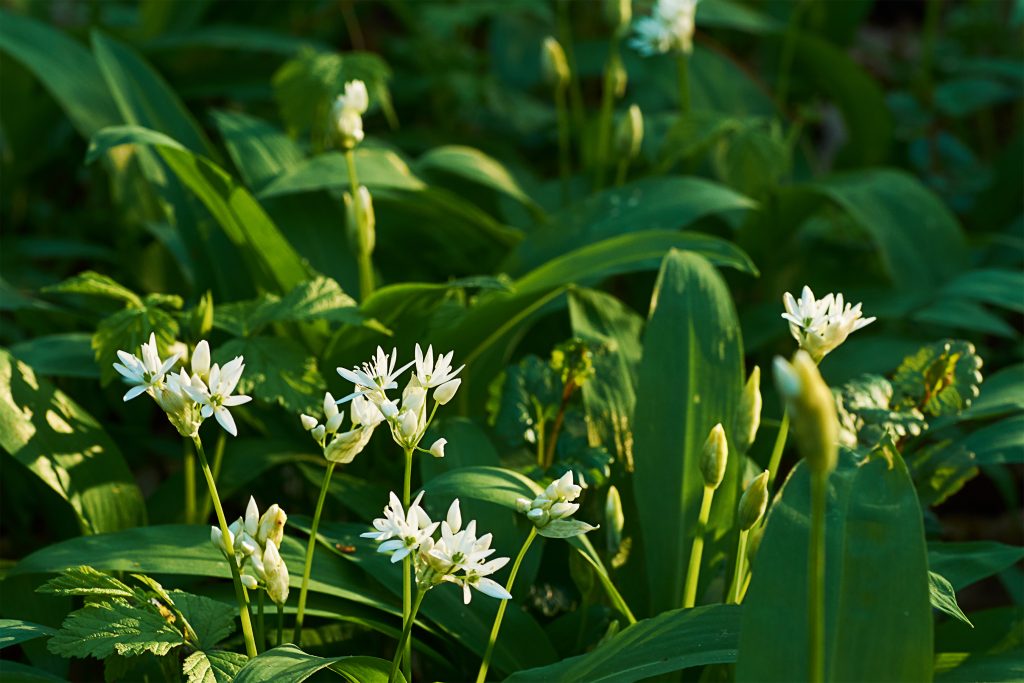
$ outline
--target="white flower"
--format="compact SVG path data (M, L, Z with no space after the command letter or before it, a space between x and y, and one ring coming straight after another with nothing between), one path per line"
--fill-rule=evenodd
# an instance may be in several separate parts
M634 35L629 44L644 56L677 51L688 53L692 52L692 40L695 28L695 14L698 0L658 0L651 16L638 18L634 23Z
M337 368L339 375L356 386L356 391L337 402L343 403L359 395L366 395L377 404L375 398L386 400L383 392L397 387L396 378L412 365L414 361L408 363L395 370L395 366L397 362L397 349L393 349L391 354L385 353L382 348L378 346L374 358L360 367L354 367L350 370L341 367Z
M809 353L815 361L819 362L827 354L842 344L851 333L873 322L876 318L863 318L860 303L854 306L844 302L843 295L830 293L821 299L816 299L811 289L805 285L798 301L789 292L785 293L783 300L786 311L781 316L788 321L791 333L803 349Z
M198 376L193 376L190 386L184 388L191 398L201 406L200 414L204 418L214 416L219 424L232 436L237 436L237 430L234 419L227 408L251 402L251 397L244 395L232 396L244 369L243 357L237 356L222 368L215 363L210 369L208 385Z
M140 348L142 360L137 357L122 350L117 350L117 355L121 362L113 364L114 369L123 376L127 383L134 385L122 398L126 402L150 390L155 391L163 387L165 375L178 360L181 354L174 354L165 361L160 361L155 335L151 332L148 343L143 343Z
M441 405L446 405L454 396L461 384L462 379L456 378L444 383L436 388L433 395L435 401Z
M438 354L436 361L433 354L432 345L428 347L425 356L417 342L415 349L416 378L421 386L427 389L437 387L456 377L465 366L463 365L453 371L451 362L455 351L451 351L446 354Z
M351 404L351 416L353 425L360 425L372 428L379 424L386 418L379 407L364 396L360 395L353 398Z
M362 533L361 537L373 539L379 543L378 552L384 553L394 551L391 562L398 562L420 547L423 542L431 537L439 523L433 522L419 504L423 495L422 491L411 504L407 513L397 496L391 491L389 505L383 510L384 517L375 519L373 525L376 531Z
M579 505L572 502L578 498L582 491L582 487L573 483L573 475L571 470L553 482L539 495L532 502L525 498L517 498L516 503L517 510L523 513L538 527L543 527L552 521L569 517L579 509Z
M357 114L362 114L367 111L369 102L367 89L365 83L360 80L354 80L346 83L344 87L344 94L337 97L338 101L342 107L354 110Z
M445 448L447 441L445 438L438 438L431 446L429 450L430 454L436 458L441 458L445 457Z
M338 134L345 146L350 149L364 139L362 115L368 109L368 93L365 85L362 81L357 80L346 83L344 94L337 97L332 107L331 116Z

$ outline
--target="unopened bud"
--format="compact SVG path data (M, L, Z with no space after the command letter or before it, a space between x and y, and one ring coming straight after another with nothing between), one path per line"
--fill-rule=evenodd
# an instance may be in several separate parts
M434 391L433 396L435 401L441 405L445 405L453 398L460 386L462 380L459 378L455 378L438 386Z
M336 433L343 423L344 417L344 412L339 412L328 419L325 425L325 429L328 434L332 434Z
M250 574L240 574L240 580L244 587L250 590L255 590L258 586L258 579Z
M760 368L755 365L744 388L735 415L733 432L735 445L740 453L746 453L755 441L760 422L762 407L762 399L760 391Z
M635 159L640 153L644 132L642 112L636 104L630 106L626 114L620 121L616 133L616 145L619 156L630 160Z
M547 510L540 508L531 508L526 514L529 519L538 527L546 525L550 518L550 516Z
M792 420L794 436L799 450L813 473L820 476L829 474L835 467L838 457L839 425L834 397L821 376L816 364L806 351L798 350L791 363L780 357L776 357L774 364L776 384L785 401Z
M441 458L445 457L445 447L447 440L443 438L439 438L430 446L429 453L436 458Z
M531 509L531 501L524 497L518 497L515 502L516 510L521 513L525 513Z
M769 471L765 470L753 480L744 492L739 503L738 520L741 530L749 530L761 519L767 507L768 499L768 490L767 490Z
M253 496L250 496L247 506L244 519L244 530L249 536L254 537L257 535L260 515L257 504Z
M287 515L279 505L275 503L268 508L261 517L256 538L260 544L265 544L268 539L274 542L279 546L282 542L284 527L287 521Z
M570 71L565 53L559 42L554 38L549 36L543 40L541 61L544 78L549 85L555 88L564 88L570 80Z
M606 527L608 534L608 543L609 551L613 553L617 552L621 544L622 533L624 526L624 515L620 495L615 485L609 487L608 493L605 506L605 513Z
M268 595L275 604L282 605L287 601L289 590L289 576L286 564L281 557L276 544L273 540L268 540L262 557Z
M549 511L552 519L562 519L572 515L578 510L579 506L578 504L565 502L559 502L552 505Z
M622 98L626 91L628 84L628 74L620 57L616 53L614 58L608 66L610 73L610 82L613 95L618 99Z
M205 337L212 329L213 325L214 309L212 294L208 289L199 299L194 309L192 310L190 324L193 337Z
M322 443L325 437L326 433L326 427L323 425L317 425L311 430L311 434L318 443Z
M631 6L632 0L605 0L604 5L604 9L605 17L609 25L614 31L619 32L625 31L628 27L632 18Z
M357 193L358 202L354 201L352 195L346 191L343 196L346 213L346 229L349 242L358 252L364 251L368 254L372 253L375 247L375 214L371 194L366 186L360 186Z
M705 482L705 486L715 489L720 485L725 475L728 457L728 446L724 430L720 422L714 426L708 436L703 447L700 464L701 471Z
M318 423L316 419L303 413L300 417L300 421L304 430L309 431L315 428Z
M419 424L418 417L414 411L407 409L403 409L398 418L400 431L403 437L410 439L416 436Z

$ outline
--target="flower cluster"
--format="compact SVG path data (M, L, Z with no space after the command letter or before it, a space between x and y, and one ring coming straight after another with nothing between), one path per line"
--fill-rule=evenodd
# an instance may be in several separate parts
M422 491L405 511L395 493L390 493L390 503L383 511L384 517L373 520L375 530L361 535L379 542L378 552L392 552L393 564L412 554L417 584L421 590L427 590L446 581L463 587L465 604L471 601L471 588L498 599L510 599L511 595L499 584L487 577L506 565L510 558L504 557L487 560L495 551L491 546L492 534L476 535L476 520L471 521L463 528L459 499L453 501L444 520L439 523L432 521L420 504L423 496ZM433 536L440 527L440 538Z
M286 513L276 504L271 505L261 516L254 498L250 497L244 518L240 517L228 527L229 536L226 543L221 529L215 526L211 527L211 543L227 555L229 546L240 572L242 584L249 589L265 588L272 601L281 606L287 601L289 590L289 576L287 567L279 552L287 519Z
M805 285L798 301L790 292L785 293L783 301L786 311L781 316L788 321L791 333L803 349L809 353L816 362L820 362L823 357L843 343L850 334L873 322L876 318L862 318L861 303L854 305L844 302L843 295L830 293L821 299L816 299L811 289Z
M323 450L324 456L328 461L340 464L350 463L366 447L377 425L384 421L384 416L374 404L363 396L359 395L351 397L351 429L343 432L339 432L344 420L344 411L340 411L337 404L331 393L326 392L323 403L325 422L321 425L314 417L304 414L300 416L301 423Z
M362 116L368 109L369 100L367 89L364 82L359 79L345 83L344 94L338 96L333 104L331 114L336 130L344 148L351 149L364 139Z
M629 44L644 56L677 51L689 54L692 50L692 40L695 28L695 16L698 0L658 0L651 16L638 18L634 23L634 35Z
M573 483L573 476L572 471L568 471L560 478L551 483L545 490L532 501L521 497L516 500L517 510L523 513L538 527L543 527L554 521L568 518L576 512L580 506L576 503L572 502L578 498L582 491L582 487Z
M237 426L228 408L248 403L252 398L245 395L232 395L245 368L243 356L237 356L223 366L211 362L210 346L206 340L199 341L191 357L191 375L182 367L177 374L170 371L182 356L179 351L162 362L159 356L155 334L151 333L148 342L140 346L141 359L122 350L116 352L121 363L113 363L114 369L132 386L124 396L125 402L147 392L167 414L170 421L183 436L191 437L196 435L203 420L212 416L230 435L237 436Z

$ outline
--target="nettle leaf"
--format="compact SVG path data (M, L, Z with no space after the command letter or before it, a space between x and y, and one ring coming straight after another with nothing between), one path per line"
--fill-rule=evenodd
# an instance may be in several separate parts
M138 592L113 576L101 572L87 565L65 569L63 573L51 579L37 589L37 592L65 596L104 597L139 598Z
M917 406L925 413L933 416L956 414L969 407L971 403L980 393L982 359L977 355L973 343L961 340L945 340L921 348L917 353L904 359L893 377L892 384L894 391L893 405L899 407Z
M840 420L841 443L851 448L862 446L872 449L887 437L895 441L904 437L918 435L928 426L919 410L913 406L901 412L890 408L894 390L891 383L883 377L875 375L864 375L833 390Z
M136 355L141 344L147 341L150 334L155 334L162 358L167 355L171 346L176 340L180 332L178 321L163 307L170 306L176 308L181 308L181 298L158 295L150 295L145 298L139 306L133 304L101 321L92 339L92 345L101 374L101 383L105 385L118 376L112 365L117 361L116 350L123 350Z
M321 403L326 384L317 367L316 359L308 355L300 345L290 339L264 336L257 336L231 340L221 347L216 356L223 362L239 355L244 356L246 367L238 386L237 393L249 394L264 402L275 402L293 412L313 412Z
M92 271L85 271L60 283L44 287L41 291L45 293L68 294L81 294L109 298L139 307L143 306L142 299L136 294L108 276Z
M150 652L158 656L164 655L177 646L185 644L183 636L159 611L156 606L146 603L136 606L121 598L111 598L107 600L92 603L68 615L57 634L48 643L48 648L52 653L66 657L92 657L103 659L113 654L132 656Z
M230 683L249 659L243 654L227 651L213 650L215 651L196 651L183 661L183 672L187 677L188 683Z
M172 589L169 594L174 606L179 610L192 628L198 639L198 646L204 650L210 650L217 644L233 633L236 613L236 609L229 605L207 597Z
M941 611L967 624L973 628L974 626L958 605L954 588L947 579L935 572L929 570L929 593L932 607Z
M579 520L573 519L561 519L552 521L543 527L537 529L537 533L542 536L549 538L571 538L582 535L599 528Z

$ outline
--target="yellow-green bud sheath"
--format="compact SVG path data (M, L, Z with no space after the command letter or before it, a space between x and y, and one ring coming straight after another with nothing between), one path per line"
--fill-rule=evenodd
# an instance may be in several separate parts
M734 444L740 453L747 453L754 442L759 428L762 409L762 399L760 389L760 366L755 366L751 372L743 391L735 414L733 432Z
M628 29L630 23L632 18L632 0L605 0L604 5L604 11L605 17L610 27L617 32L623 32Z
M616 133L616 148L620 157L631 160L636 158L640 152L644 134L644 126L642 113L638 106L634 104L629 107L626 114L620 121Z
M741 530L746 531L753 527L765 513L768 501L768 482L769 470L765 470L753 480L744 492L739 503L738 522Z
M776 385L786 403L787 409L791 417L797 446L814 476L826 476L836 467L838 456L839 424L833 395L823 379L813 358L805 350L798 350L790 363L780 357L776 357L774 363Z
M608 536L608 550L613 553L617 552L621 544L622 534L624 526L624 515L620 495L616 487L612 484L609 488L605 506L605 517Z
M545 81L554 88L561 89L568 85L570 78L570 71L565 53L560 43L553 37L549 36L543 40L541 61Z
M726 436L722 424L718 423L712 429L704 444L700 462L700 467L705 486L713 490L718 488L725 476L728 458L728 446Z

